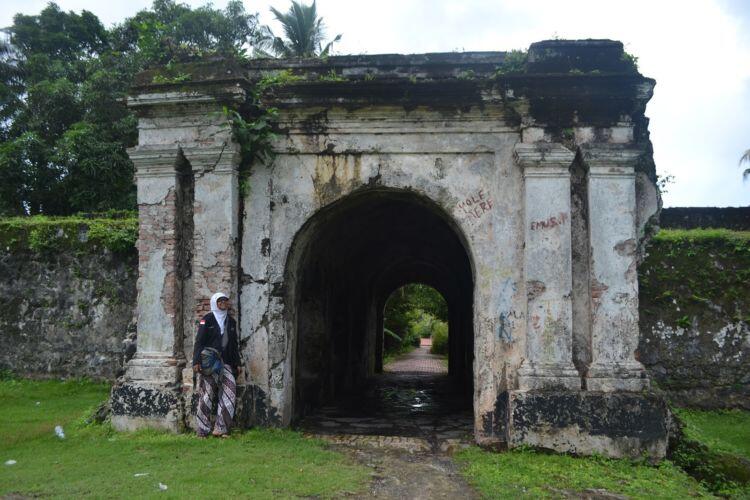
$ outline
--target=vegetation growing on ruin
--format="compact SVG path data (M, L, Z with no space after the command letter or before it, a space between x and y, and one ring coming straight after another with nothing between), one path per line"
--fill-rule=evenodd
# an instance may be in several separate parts
M524 50L512 50L507 52L506 51L502 64L496 69L495 76L500 76L512 73L522 73L526 70L526 66L528 57L528 52Z
M344 82L348 79L342 75L338 74L335 69L331 69L328 73L323 74L318 77L319 81L326 82Z
M0 247L5 251L16 251L53 252L68 250L90 252L104 249L114 252L126 253L134 251L138 233L138 222L134 212L125 212L126 217L117 218L73 216L69 217L50 217L46 216L18 217L0 219Z
M669 325L677 327L704 326L708 330L717 325L707 324L711 320L705 313L708 306L737 321L750 321L750 295L746 284L750 281L750 232L734 231L723 229L697 229L685 230L672 229L659 231L647 248L648 256L639 269L640 299L643 305L642 310L647 318L658 318Z
M638 57L627 52L628 51L623 51L621 59L628 64L633 72L638 72Z
M114 432L108 423L91 423L87 417L109 394L109 386L83 381L39 381L17 380L6 378L0 381L0 422L4 423L0 431L0 497L81 497L126 498L162 495L174 498L202 498L221 481L221 496L248 498L321 498L356 495L368 480L366 470L325 447L321 442L305 438L297 432L267 429L236 433L228 440L198 440L191 434L180 435L151 431L122 434ZM58 425L62 427L65 438L56 437L54 429ZM15 460L14 465L2 465L9 460Z
M283 70L266 74L254 84L250 95L251 107L249 112L242 114L234 109L224 108L224 112L232 126L233 138L240 146L239 189L241 199L245 198L249 192L249 179L252 165L257 162L264 165L270 165L275 157L272 145L277 138L278 109L264 104L263 95L276 87L281 87L302 80L302 76L296 75L290 70Z

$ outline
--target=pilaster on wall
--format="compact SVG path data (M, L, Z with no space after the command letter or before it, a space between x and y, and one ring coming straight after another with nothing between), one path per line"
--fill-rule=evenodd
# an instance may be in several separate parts
M185 361L179 349L182 318L180 314L181 284L178 275L178 200L179 182L177 168L180 157L178 147L138 147L128 151L137 169L139 220L139 238L137 244L139 254L138 305L137 311L138 349L133 359L127 364L125 375L112 392L113 423L116 428L126 430L142 426L152 426L176 430L180 427L181 415L178 387Z
M225 103L244 103L245 89L240 83L222 81L197 85L190 91L167 91L146 86L143 92L129 99L129 106L139 113L139 145L128 152L137 167L138 198L140 231L138 245L140 257L138 295L138 338L136 354L113 392L112 401L115 426L121 430L149 426L176 430L184 426L190 400L193 374L185 359L191 357L198 318L209 310L210 296L218 290L226 294L237 304L239 283L237 279L239 219L238 171L240 160L239 145L233 142L231 124L222 109Z
M583 159L589 169L588 184L591 261L590 266L590 286L592 310L591 335L592 361L586 375L586 388L593 391L638 391L649 387L649 383L643 365L634 357L638 343L638 306L636 208L635 177L634 164L642 152L625 146L609 145L592 145L583 148Z
M195 145L186 145L182 147L185 157L191 162L195 179L195 195L193 211L193 219L195 229L193 255L193 280L196 303L195 315L198 317L210 311L210 296L217 292L223 292L232 299L235 309L238 290L237 271L237 242L239 227L239 182L238 171L240 160L239 148L228 135L223 142L207 146Z
M525 188L525 232L524 267L527 295L527 325L526 356L518 372L519 389L524 390L550 388L554 387L576 390L581 388L580 376L572 361L572 286L570 180L569 168L575 157L574 153L559 144L541 143L518 143L515 148L516 161L523 169Z

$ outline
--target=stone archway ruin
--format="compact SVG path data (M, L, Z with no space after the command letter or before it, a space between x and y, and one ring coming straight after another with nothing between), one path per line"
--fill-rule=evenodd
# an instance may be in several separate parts
M395 289L411 282L428 283L443 293L449 303L451 335L449 372L454 378L464 381L467 393L471 393L473 346L473 274L469 256L460 236L439 207L413 192L375 188L356 192L316 213L297 234L287 265L289 317L287 330L292 336L291 343L295 346L293 376L295 409L291 412L296 418L337 395L360 387L374 374L382 371L383 313L386 300Z
M433 279L459 302L458 329L471 333L471 356L465 351L459 372L469 373L474 392L474 437L479 444L532 445L570 452L625 456L665 456L667 438L665 402L648 391L649 382L635 354L638 341L637 253L659 204L645 110L655 82L640 75L625 56L620 42L555 40L532 44L524 70L508 70L501 52L333 57L323 60L214 61L184 66L189 82L154 84L158 70L143 73L128 102L139 114L139 145L129 152L137 168L140 235L138 350L112 394L113 424L119 429L155 426L177 430L189 423L192 375L184 363L192 344L191 326L217 288L237 298L245 370L238 388L240 425L288 425L295 417L296 315L321 318L319 336L336 335L325 314L316 313L316 289L363 299L346 299L368 319L353 327L377 332L377 316L371 313L393 288L412 279ZM444 259L416 237L409 241L410 252L387 249L359 254L378 262L377 273L349 281L323 253L305 252L306 242L322 241L349 270L365 269L346 260L348 250L389 228L408 240L408 227L393 220L400 208L426 236L466 250L457 283L451 284ZM254 84L271 74L280 82L264 90L263 103L279 109L279 136L273 145L277 156L271 165L256 164L240 173L241 146L234 142L225 106L252 117ZM355 380L376 369L376 341L355 348L359 371L335 362L332 367ZM373 224L372 232L342 222L346 212ZM334 241L342 232L353 241Z

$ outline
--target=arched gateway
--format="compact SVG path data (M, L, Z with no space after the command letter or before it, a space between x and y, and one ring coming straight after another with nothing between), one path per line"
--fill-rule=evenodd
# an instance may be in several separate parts
M219 288L237 299L245 371L238 382L240 425L286 425L338 392L356 386L380 369L383 306L391 291L414 280L434 286L450 303L450 372L473 391L474 437L481 444L536 445L559 450L615 456L665 455L667 435L665 402L648 392L648 379L636 356L638 337L637 257L646 227L659 207L644 108L655 85L632 66L618 41L555 41L532 44L523 69L505 63L505 53L478 53L333 57L323 60L258 60L245 63L211 62L184 66L191 81L167 84L152 71L143 73L128 102L139 114L139 146L129 152L137 168L140 233L138 351L112 393L113 423L120 430L152 425L176 430L191 423L192 376L184 361L191 351L195 319L207 309L207 298ZM225 107L235 108L250 124L260 105L279 109L274 161L249 165L234 137ZM256 102L258 81L264 92Z
M467 242L460 227L441 206L413 191L378 188L359 190L322 209L309 219L296 236L287 262L286 281L290 284L285 302L290 310L287 325L291 345L295 346L293 370L294 397L292 415L299 417L341 394L364 386L369 377L382 370L383 330L383 314L386 301L393 291L413 281L428 284L441 292L448 302L450 337L449 374L463 383L464 391L471 393L473 349L473 275Z

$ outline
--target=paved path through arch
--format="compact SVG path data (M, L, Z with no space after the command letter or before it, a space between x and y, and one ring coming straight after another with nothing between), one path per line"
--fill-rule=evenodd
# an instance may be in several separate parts
M423 345L410 352L392 361L384 367L384 372L389 373L431 374L448 374L447 361L444 357L436 355L430 353L430 346Z
M447 364L443 358L429 353L429 346L423 346L397 358L384 367L384 373L373 378L370 384L358 393L339 400L304 419L299 427L308 434L328 441L335 448L372 470L372 480L366 494L368 498L391 499L426 499L479 498L464 480L450 456L455 450L471 445L473 425L470 395L448 377Z

